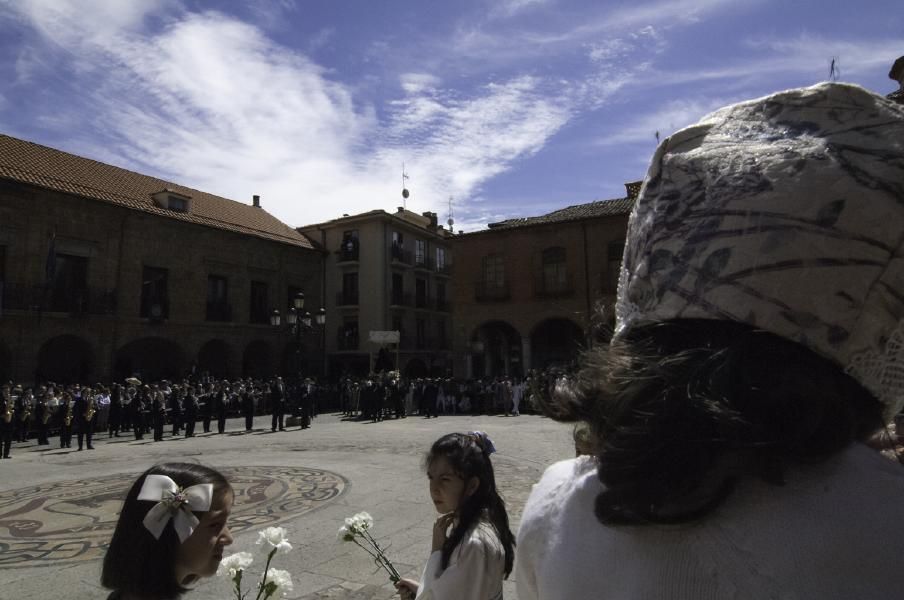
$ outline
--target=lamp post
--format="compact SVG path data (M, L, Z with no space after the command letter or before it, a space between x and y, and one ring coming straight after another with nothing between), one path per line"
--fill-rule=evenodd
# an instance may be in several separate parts
M304 311L305 297L304 292L298 292L292 300L292 306L286 311L285 327L294 335L296 363L295 368L296 374L300 375L300 355L302 336L315 330L312 321L316 324L317 329L322 329L326 321L326 310L321 307L313 318L310 312ZM271 312L270 323L274 328L281 328L282 316L277 308ZM321 334L321 350L323 336Z

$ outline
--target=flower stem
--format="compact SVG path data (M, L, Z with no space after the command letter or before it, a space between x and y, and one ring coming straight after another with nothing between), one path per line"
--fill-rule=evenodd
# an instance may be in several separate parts
M269 571L271 561L277 550L275 547L268 553L266 565L263 573L262 578L258 586L258 592L256 596L255 600L261 600L261 595L265 590L265 584L267 580L267 575ZM269 593L267 597L269 597Z

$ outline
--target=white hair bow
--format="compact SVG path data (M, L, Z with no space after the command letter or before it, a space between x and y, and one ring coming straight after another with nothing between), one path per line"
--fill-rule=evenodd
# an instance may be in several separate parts
M168 476L153 474L146 477L138 496L138 500L158 502L145 516L143 524L155 538L159 539L167 523L172 519L174 527L181 543L190 536L199 522L192 511L207 512L212 504L213 484L198 484L182 489Z

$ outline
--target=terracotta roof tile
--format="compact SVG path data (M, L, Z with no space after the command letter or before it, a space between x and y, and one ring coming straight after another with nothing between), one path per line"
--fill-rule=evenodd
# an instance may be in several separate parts
M306 237L262 209L145 175L8 136L0 134L0 177L49 189L102 201L149 213L311 249L313 245ZM166 189L191 198L190 213L181 213L161 208L154 204L152 195Z
M492 230L509 229L528 226L552 224L585 219L624 215L629 215L633 207L634 198L619 198L617 199L605 200L571 206L551 212L541 216L509 219L487 225Z

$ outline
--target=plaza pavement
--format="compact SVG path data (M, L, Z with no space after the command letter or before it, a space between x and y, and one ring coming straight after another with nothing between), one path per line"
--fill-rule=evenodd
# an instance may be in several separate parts
M389 555L403 576L418 578L428 555L434 514L422 465L423 457L433 440L450 431L485 430L494 441L498 451L493 457L498 486L506 501L514 532L530 489L550 463L574 456L571 428L537 416L443 416L432 420L416 417L373 423L342 420L338 415L321 414L310 429L270 433L268 416L255 418L255 432L245 435L241 419L229 420L226 435L202 434L195 438L134 442L131 437L108 440L105 433L97 436L94 451L59 450L55 445L39 447L33 442L14 444L12 460L0 461L0 598L40 600L106 598L99 584L100 556L80 561L26 560L12 566L2 564L12 530L25 509L3 515L3 499L19 494L34 498L29 507L51 502L82 483L119 475L122 482L158 462L182 460L197 461L219 468L253 467L256 473L273 473L274 486L288 489L297 483L282 476L293 468L322 470L337 474L346 483L338 497L324 501L315 498L266 507L261 511L281 511L279 525L286 527L295 550L274 559L274 566L291 572L295 589L285 597L311 599L382 599L394 597L394 589L362 549L338 542L335 535L344 518L365 510L375 518L374 533L389 546ZM232 598L228 582L214 577L203 582L186 597L198 600ZM261 555L254 543L261 526L243 528L226 554L246 550ZM50 511L31 533L21 522L18 529L40 539L40 532L53 530L66 523L67 515ZM515 599L515 572L505 586L505 598ZM262 566L259 557L249 571L256 576ZM91 509L115 511L116 502Z

